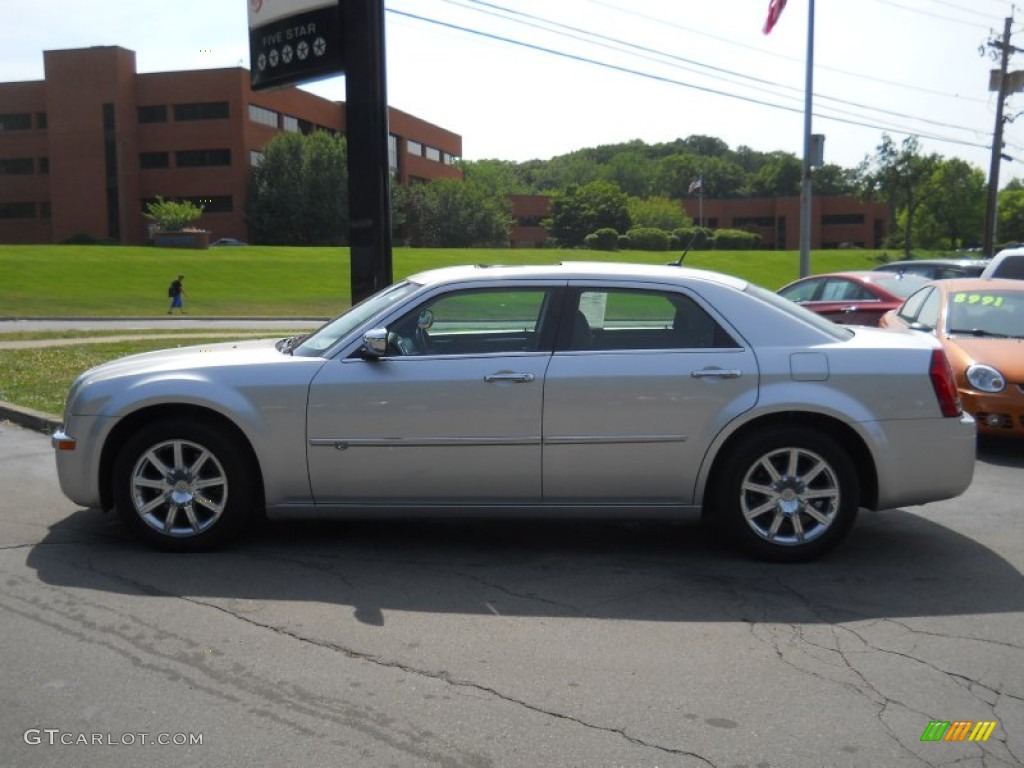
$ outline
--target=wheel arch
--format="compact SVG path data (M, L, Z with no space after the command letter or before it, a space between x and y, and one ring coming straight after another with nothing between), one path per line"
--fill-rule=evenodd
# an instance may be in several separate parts
M838 441L848 453L856 471L860 494L860 506L871 509L877 508L878 499L878 475L874 459L865 441L852 427L840 420L825 414L795 411L783 411L760 417L744 424L729 435L716 453L714 460L699 492L705 512L712 512L714 494L708 490L716 487L723 469L736 446L756 432L782 427L800 426L816 430Z
M101 453L99 469L99 488L102 508L108 510L113 508L113 468L119 450L130 435L142 426L159 420L196 421L224 430L236 443L254 472L259 507L263 506L264 484L261 466L251 442L240 427L224 415L212 409L190 404L161 404L142 408L120 419L107 436Z

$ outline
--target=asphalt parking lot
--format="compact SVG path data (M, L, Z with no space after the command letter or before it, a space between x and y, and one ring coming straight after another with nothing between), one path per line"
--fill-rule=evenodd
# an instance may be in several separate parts
M117 522L94 510L78 509L59 493L47 436L5 424L0 427L1 655L0 764L14 766L346 765L421 766L1011 766L1024 764L1024 512L1024 450L1016 445L983 446L973 487L962 498L918 508L862 514L850 540L829 558L807 565L779 566L748 561L708 539L694 520L671 524L438 522L267 524L226 552L185 556L154 554L129 541ZM988 742L922 742L930 721L996 722Z

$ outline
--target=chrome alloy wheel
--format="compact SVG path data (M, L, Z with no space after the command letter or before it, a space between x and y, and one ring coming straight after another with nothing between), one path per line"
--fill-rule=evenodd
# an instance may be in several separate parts
M741 487L741 509L745 522L757 536L772 544L784 546L801 545L821 537L834 523L840 511L840 484L833 468L817 453L803 448L787 447L769 452L753 463L743 479Z
M143 453L135 463L130 478L132 504L139 518L152 529L165 536L186 537L200 534L215 524L224 511L228 496L227 473L218 459L202 445L184 439L174 439L155 444Z

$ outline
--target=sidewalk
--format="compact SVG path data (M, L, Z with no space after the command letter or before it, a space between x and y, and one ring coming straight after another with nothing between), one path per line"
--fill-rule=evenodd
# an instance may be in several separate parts
M245 336L275 336L281 331L298 331L311 330L324 323L325 319L307 318L195 317L174 315L166 317L102 318L64 318L0 319L0 349L23 349L27 348L102 343L150 338L173 339L204 337L210 334L201 331L220 330L246 331ZM0 422L7 421L29 429L51 433L61 424L61 415L45 413L0 400ZM124 330L124 334L66 339L50 339L3 341L3 334L26 332L56 332L69 330L88 331ZM182 333L145 334L147 330L166 330L179 328Z

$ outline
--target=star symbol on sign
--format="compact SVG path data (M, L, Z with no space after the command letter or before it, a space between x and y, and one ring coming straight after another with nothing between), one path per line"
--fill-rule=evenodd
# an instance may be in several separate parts
M257 62L257 66L260 71L262 71L266 68L267 62L266 56L261 53L258 57Z
M297 55L300 60L304 60L308 57L309 53L309 46L307 42L303 40L298 44L297 49Z
M326 51L327 44L323 37L317 37L313 44L313 48L315 55L319 57L324 55Z
M277 49L272 49L269 55L269 62L271 67L277 67L279 60L279 54Z
M291 62L293 57L293 48L289 45L285 45L281 53L283 62L286 64Z

